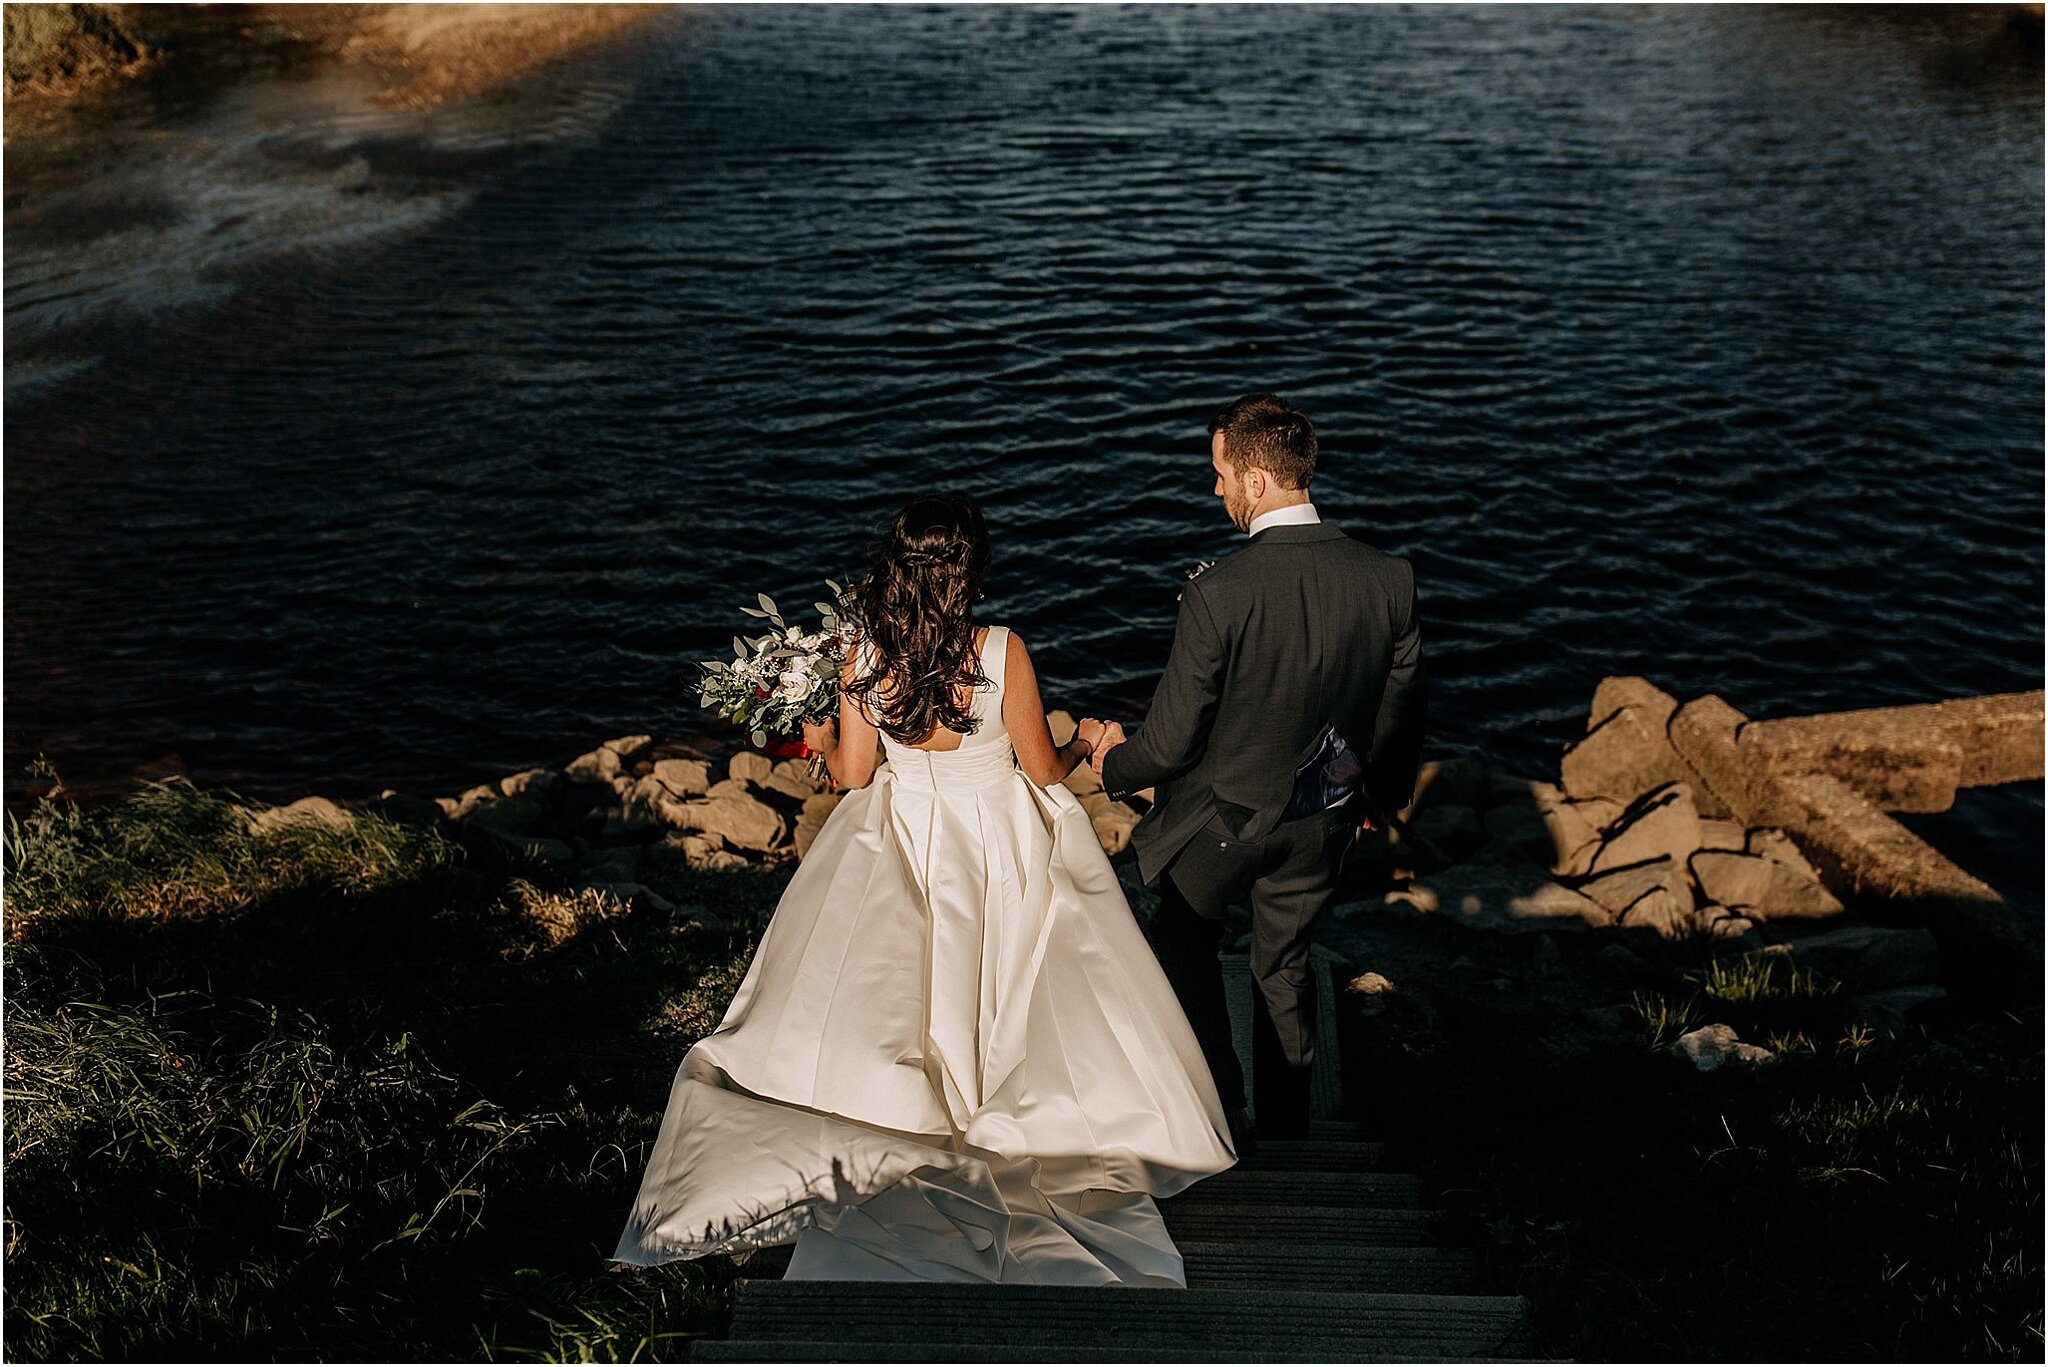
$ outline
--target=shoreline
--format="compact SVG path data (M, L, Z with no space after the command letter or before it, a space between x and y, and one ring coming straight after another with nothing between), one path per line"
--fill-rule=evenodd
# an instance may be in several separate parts
M152 76L196 74L227 82L324 66L363 72L377 87L370 103L388 111L418 111L477 96L674 11L669 4L268 4L213 6L165 4L9 5L5 99L10 141L56 130L70 115L89 116L97 106Z

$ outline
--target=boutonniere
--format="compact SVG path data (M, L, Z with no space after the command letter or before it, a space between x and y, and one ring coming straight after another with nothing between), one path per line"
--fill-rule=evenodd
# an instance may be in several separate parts
M1192 581L1213 567L1217 562L1210 560L1201 560L1193 568L1184 571L1184 581ZM1178 601L1181 595L1177 593L1176 600Z

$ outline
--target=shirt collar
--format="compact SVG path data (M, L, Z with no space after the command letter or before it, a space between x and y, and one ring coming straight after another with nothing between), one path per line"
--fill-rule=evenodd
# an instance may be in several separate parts
M1271 510L1254 518L1247 528L1247 536L1254 536L1268 527L1288 525L1307 525L1320 523L1320 517L1311 501Z

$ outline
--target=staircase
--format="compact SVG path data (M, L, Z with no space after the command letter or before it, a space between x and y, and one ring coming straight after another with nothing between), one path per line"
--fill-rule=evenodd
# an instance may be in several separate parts
M1306 1139L1261 1142L1256 1156L1159 1204L1186 1266L1188 1288L993 1286L951 1283L747 1280L738 1285L729 1340L698 1343L695 1359L730 1362L1109 1362L1478 1361L1520 1357L1526 1351L1525 1304L1519 1297L1472 1294L1475 1255L1448 1242L1444 1215L1430 1208L1417 1177L1391 1169L1390 1154L1355 1123L1334 1118L1341 1096L1330 960L1316 955L1320 994L1315 1100L1318 1118ZM1243 955L1224 959L1240 1058L1250 1067L1250 976Z

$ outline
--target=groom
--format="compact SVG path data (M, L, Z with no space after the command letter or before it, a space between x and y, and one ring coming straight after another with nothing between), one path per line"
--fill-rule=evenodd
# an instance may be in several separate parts
M1156 951L1204 1050L1241 1156L1249 1156L1257 1135L1292 1138L1308 1131L1316 1006L1308 932L1335 890L1341 861L1357 825L1375 825L1410 801L1427 713L1412 565L1322 523L1307 491L1317 463L1317 440L1308 416L1271 395L1253 393L1224 408L1208 425L1216 496L1248 542L1183 588L1172 650L1142 726L1128 738L1111 724L1091 760L1113 799L1156 787L1155 802L1131 835L1143 881L1160 881L1161 905L1153 924ZM1251 902L1255 1105L1247 1115L1242 1068L1233 1046L1218 954L1225 907L1246 896Z

